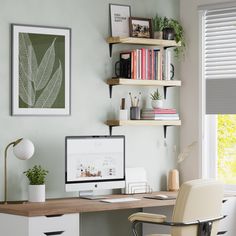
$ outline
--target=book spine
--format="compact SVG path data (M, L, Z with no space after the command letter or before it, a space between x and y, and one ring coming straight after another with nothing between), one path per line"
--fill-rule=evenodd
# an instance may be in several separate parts
M145 70L146 75L145 76L146 80L148 80L148 49L145 49L145 53L146 59L145 57L146 61L145 64L145 68L146 72Z
M142 59L142 79L145 80L146 80L146 52L145 48L143 48L141 49Z
M139 79L142 79L142 56L141 49L138 49L139 61L139 68L138 66L139 74Z
M137 79L137 54L136 50L133 51L134 57L134 64L133 62L134 66L133 65L134 69L133 67L134 70L134 74L133 72L134 76L133 79Z
M154 50L151 50L152 66L151 77L152 80L154 80Z

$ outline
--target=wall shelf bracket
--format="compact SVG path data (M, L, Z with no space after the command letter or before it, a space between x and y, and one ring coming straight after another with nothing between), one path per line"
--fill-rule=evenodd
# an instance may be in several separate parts
M170 86L165 86L163 87L164 91L164 99L166 99L167 93L167 88L172 87Z
M113 43L109 43L109 52L111 58L112 56Z
M109 125L109 135L112 136L112 131L113 127L117 127L114 125Z
M167 127L172 126L170 125L165 125L163 126L164 132L164 139L166 139L167 133Z
M112 98L112 91L113 85L109 85L109 97Z

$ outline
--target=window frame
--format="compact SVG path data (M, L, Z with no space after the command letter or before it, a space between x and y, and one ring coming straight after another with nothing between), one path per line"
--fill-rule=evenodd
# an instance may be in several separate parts
M200 74L199 91L199 122L200 126L199 137L199 147L201 156L200 160L201 164L201 168L200 173L202 178L217 178L217 159L218 154L217 145L217 115L206 115L206 94L205 96L206 89L206 82L204 66L205 62L205 56L204 58L205 53L204 46L205 41L204 30L205 19L204 18L207 10L211 9L209 4L205 6L200 6L198 11L199 21L199 70ZM224 186L226 192L231 193L236 193L236 185L226 184ZM228 3L224 5L220 3L216 8L215 4L212 9L222 8L234 7L236 6L235 2L230 5ZM214 135L215 139L211 137Z

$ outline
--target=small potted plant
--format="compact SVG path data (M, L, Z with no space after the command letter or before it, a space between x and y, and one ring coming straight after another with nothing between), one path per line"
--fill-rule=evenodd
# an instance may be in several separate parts
M32 169L26 170L28 171L23 172L29 180L30 184L29 186L28 199L29 202L44 202L45 200L45 180L48 173L48 171L43 169L39 164L39 166L35 165Z
M161 108L163 107L163 103L162 96L159 92L158 89L150 95L151 99L152 99L151 104L154 110L156 108Z
M176 56L179 57L184 51L186 45L185 43L184 32L183 28L179 22L178 21L171 18L172 19L169 19L165 17L163 21L163 39L170 40L175 40L177 44L178 43L180 42L181 44L181 46L174 49Z
M159 16L156 13L156 16L152 19L153 21L153 38L156 39L161 39L163 38L163 34L162 30L163 32L164 22L164 18Z

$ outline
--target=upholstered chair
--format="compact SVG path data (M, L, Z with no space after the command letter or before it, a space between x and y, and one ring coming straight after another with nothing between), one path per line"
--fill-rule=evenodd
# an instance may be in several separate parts
M166 225L171 227L171 234L165 236L216 236L219 220L223 218L221 214L222 201L223 197L223 185L219 181L213 180L209 180L199 179L186 182L182 185L178 193L173 213L171 222L166 221L166 216L163 215L144 213L141 212L130 215L129 219L132 223L133 236L137 236L136 228L137 224L144 223ZM147 235L150 236L163 236L165 234L158 234Z

